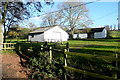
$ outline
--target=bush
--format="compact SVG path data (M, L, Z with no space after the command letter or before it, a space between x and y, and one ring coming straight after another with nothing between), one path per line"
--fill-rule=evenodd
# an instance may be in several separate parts
M16 48L16 52L20 54L24 55L29 58L27 62L28 62L27 67L28 68L31 70L31 74L28 76L33 79L40 80L45 78L49 79L47 78L54 78L63 80L64 79L63 75L64 77L65 71L63 65L62 67L63 63L59 62L58 59L54 59L53 57L52 64L50 63L49 52L46 50L41 50L41 45L47 46L44 44L46 43L17 43Z
M20 51L22 52L22 54L29 56L33 56L32 55L34 56L39 53L41 49L41 45L44 45L44 43L30 43L20 42L22 43L17 43L16 46L16 52L17 50L18 52L20 47ZM31 51L32 50L34 51Z
M33 71L30 76L31 78L39 80L38 79L40 80L46 78L60 78L58 79L63 78L64 78L63 75L64 77L64 73L65 71L62 65L58 62L53 60L51 65L50 61L49 63L49 53L47 52L40 52L37 57L31 57L30 60L31 64L28 65L28 69L29 67L32 71L33 69Z

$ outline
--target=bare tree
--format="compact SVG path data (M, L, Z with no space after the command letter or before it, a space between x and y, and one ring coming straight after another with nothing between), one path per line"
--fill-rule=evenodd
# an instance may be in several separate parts
M85 5L84 4L83 6L84 2L64 2L59 5L58 6L58 7L60 10L53 13L54 12L50 13L49 13L45 15L44 16L42 20L43 20L42 25L43 26L49 26L58 25L65 26L70 29L71 33L70 31L71 39L74 33L75 28L83 27L87 27L92 24L92 22L89 18L88 13L87 15L88 11Z
M35 24L30 22L28 25L28 26L30 29L30 31L33 31L35 27Z
M106 25L105 27L107 31L107 38L111 38L111 34L110 25Z
M49 13L45 15L44 16L42 19L43 20L41 24L43 26L48 26L61 25L62 24L62 20L63 16L59 10L58 12L50 13Z
M92 24L92 22L89 18L88 14L87 13L88 11L85 5L81 5L84 3L82 2L67 2L63 3L62 7L66 9L63 9L61 12L64 17L64 24L67 28L68 26L71 32L71 34L70 38L73 38L74 30L75 28L82 27L86 27Z

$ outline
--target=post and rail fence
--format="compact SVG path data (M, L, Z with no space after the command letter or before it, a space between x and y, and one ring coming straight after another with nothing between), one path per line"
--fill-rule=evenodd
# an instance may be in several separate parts
M15 47L16 43L4 43L0 44L1 46L2 44L2 50L11 50L15 49Z
M120 80L120 79L114 78L116 77L111 77L104 75L96 73L83 70L74 68L73 67L69 67L67 64L67 56L69 55L78 56L82 56L87 58L88 56L92 58L93 58L93 57L102 59L103 58L107 60L120 61L120 59L113 57L106 56L100 55L85 54L79 53L69 52L69 43L64 44L65 46L65 47L64 51L63 51L56 49L52 48L55 46L49 46L48 48L43 46L44 45L39 46L41 47L41 50L48 49L50 58L50 62L52 65L53 51L58 51L64 54L64 65L63 66L66 70L71 71L77 72L85 75L92 76L93 77L102 79L107 80ZM4 43L0 45L3 45L3 48L1 49L6 50L11 49L15 49L15 47L16 43ZM65 80L67 80L66 74L65 76Z
M107 60L120 61L120 59L114 57L99 55L85 54L79 53L69 52L69 43L66 43L66 49L65 47L64 51L59 51L61 50L54 49L51 47L47 48L49 49L49 53L50 57L49 56L50 60L50 63L52 63L52 57L53 59L52 55L53 53L51 52L56 51L58 51L62 53L64 53L64 63L63 67L67 70L69 71L73 71L79 73L89 76L92 76L93 77L102 79L107 80L120 80L120 79L118 79L115 77L111 77L97 73L87 71L79 69L73 68L74 67L69 67L67 64L67 57L68 55L79 56L86 57L87 59L88 56L92 58L94 57L97 58L103 59L103 58ZM43 51L44 48L42 44L41 48ZM65 80L67 80L66 74L65 76Z

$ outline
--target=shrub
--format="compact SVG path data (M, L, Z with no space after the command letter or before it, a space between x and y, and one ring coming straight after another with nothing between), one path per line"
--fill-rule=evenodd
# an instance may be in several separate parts
M21 54L22 54L29 58L28 60L29 60L27 65L27 69L28 67L31 71L32 70L30 75L28 76L33 79L40 80L46 78L55 78L63 80L64 78L65 71L62 65L63 65L63 63L58 61L58 59L59 58L55 59L53 57L52 63L50 63L49 54L49 52L47 50L43 51L45 50L41 50L41 45L47 46L44 44L46 43L17 43L16 48L16 52L19 52L17 53L21 52ZM60 55L59 57L60 58ZM60 60L62 59L59 59Z

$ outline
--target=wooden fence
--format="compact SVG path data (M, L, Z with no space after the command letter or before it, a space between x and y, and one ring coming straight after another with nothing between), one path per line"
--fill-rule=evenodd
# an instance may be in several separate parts
M96 58L108 60L116 61L116 62L120 61L120 59L119 59L115 57L106 56L100 55L85 54L79 53L69 52L69 44L67 43L66 45L61 45L66 47L65 48L64 51L62 51L59 49L54 49L53 46L45 47L42 45L41 46L41 50L46 50L46 48L49 52L50 63L52 64L53 54L54 51L61 52L63 55L64 53L64 63L63 67L67 70L69 71L73 71L84 75L91 76L97 78L99 78L105 80L120 80L120 79L117 79L116 75L115 77L111 77L97 73L87 71L86 69L86 71L84 70L78 69L68 66L67 62L67 58L69 55L76 56L81 56L87 58ZM67 80L67 76L65 74L65 80Z
M110 60L115 61L120 61L120 59L119 59L115 57L106 56L100 55L84 54L80 53L69 52L69 45L67 42L66 47L66 49L64 49L64 52L56 49L53 49L51 46L49 49L50 59L50 63L52 63L52 60L53 56L52 58L53 53L51 52L56 51L60 51L58 52L64 53L65 57L64 55L64 63L63 67L67 70L69 71L73 71L79 73L89 76L92 76L93 77L102 79L107 80L120 80L120 79L117 79L117 77L111 77L104 75L100 74L87 71L79 69L73 68L74 67L69 67L67 64L67 57L68 55L79 56L86 57L87 59L87 57L92 58L96 58L108 60L112 61ZM44 48L42 44L41 49L42 51ZM65 77L66 79L64 80L67 80L66 75Z
M2 46L2 50L11 50L15 49L15 47L16 43L5 43L1 44Z

